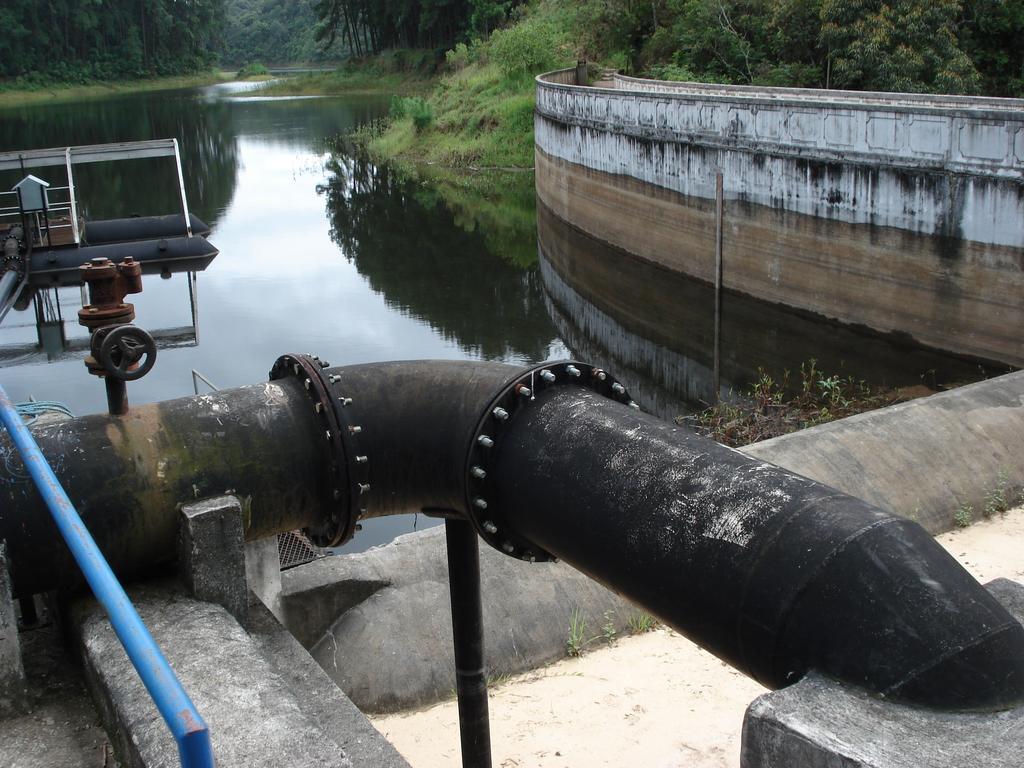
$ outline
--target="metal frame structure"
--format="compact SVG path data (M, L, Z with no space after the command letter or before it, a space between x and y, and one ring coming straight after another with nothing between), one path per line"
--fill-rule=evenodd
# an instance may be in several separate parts
M71 218L71 224L75 245L80 242L73 172L73 164L166 157L173 157L177 175L179 196L187 237L193 237L178 142L176 138L92 145L70 146L0 153L0 171L25 169L31 167L64 166L68 183L62 187L51 188L51 191L67 190L69 194L68 208ZM6 212L8 208L0 208L0 214Z

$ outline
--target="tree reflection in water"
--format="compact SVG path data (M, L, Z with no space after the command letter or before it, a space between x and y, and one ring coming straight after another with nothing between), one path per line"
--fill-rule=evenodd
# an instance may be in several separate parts
M338 147L326 163L331 179L317 190L324 196L332 240L391 307L422 320L471 357L527 363L546 359L558 337L546 310L536 260L532 210L500 213L510 194L491 199L465 191L448 203L439 187L372 161L348 147ZM533 202L533 176L520 174L510 197Z

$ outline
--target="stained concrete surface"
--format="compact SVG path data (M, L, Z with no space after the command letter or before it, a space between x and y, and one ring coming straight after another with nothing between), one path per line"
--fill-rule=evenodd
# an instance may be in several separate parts
M132 601L209 727L217 765L221 768L253 768L287 765L332 768L352 768L352 763L327 732L304 711L294 690L260 652L257 643L222 607L188 598L151 584L132 591ZM76 626L81 639L88 678L109 732L118 739L117 750L125 764L134 768L171 768L179 764L177 748L169 731L98 604L87 600L76 606Z
M29 699L27 713L0 721L0 766L7 768L117 768L112 747L86 687L82 671L65 649L55 625L45 623L36 628L23 630L20 634L24 657Z
M442 527L400 537L389 545L354 555L326 558L282 573L285 622L329 675L360 708L370 712L395 711L431 702L450 695L455 683L445 538ZM520 562L487 547L480 548L487 674L493 676L531 669L562 657L570 618L576 609L589 626L600 628L610 620L621 633L637 609L565 564Z

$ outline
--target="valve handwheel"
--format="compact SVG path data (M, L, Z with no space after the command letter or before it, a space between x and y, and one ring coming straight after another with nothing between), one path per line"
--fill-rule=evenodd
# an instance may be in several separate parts
M118 326L105 335L99 349L99 362L108 375L126 381L138 380L147 374L155 364L157 353L155 341L149 333L133 325Z

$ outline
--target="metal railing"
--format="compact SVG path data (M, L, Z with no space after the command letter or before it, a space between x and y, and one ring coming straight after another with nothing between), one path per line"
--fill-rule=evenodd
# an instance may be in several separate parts
M93 539L4 389L0 385L0 417L41 495L45 501L60 532L97 599L107 612L113 629L177 743L181 765L185 768L213 768L214 762L209 729L142 620Z

